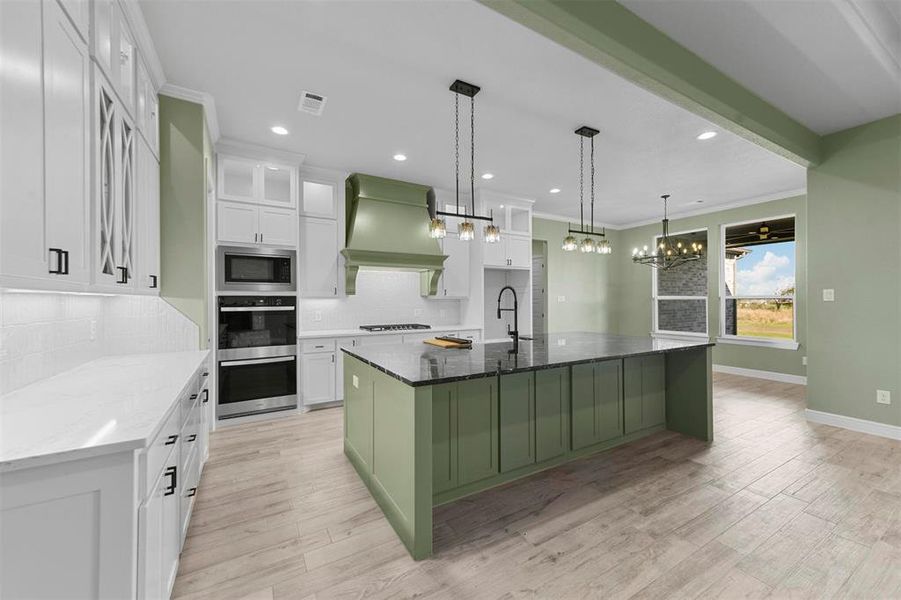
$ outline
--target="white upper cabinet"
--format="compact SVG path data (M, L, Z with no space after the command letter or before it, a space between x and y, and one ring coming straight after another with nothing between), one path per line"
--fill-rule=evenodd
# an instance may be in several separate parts
M253 203L292 209L296 208L297 188L297 168L286 165L240 157L229 156L220 154L218 158L218 198L224 200Z
M470 291L470 257L472 241L461 241L457 234L448 232L447 236L440 241L441 251L447 256L442 274L439 280L437 295L432 297L439 299L444 298L468 298ZM422 293L426 295L428 291L424 286Z
M259 242L266 245L296 246L297 241L297 230L298 226L296 212L291 209L286 209L268 206L260 206L259 211L260 215Z
M89 0L59 0L59 2L75 26L78 33L86 43L88 39L90 17L90 5Z
M509 200L493 196L487 198L483 195L484 214L493 214L494 224L501 228L501 234L525 235L530 236L532 232L531 227L532 211L531 204L524 201Z
M242 203L219 201L217 205L217 238L219 242L228 243L254 244L259 242L259 207Z
M127 113L134 115L136 106L135 95L137 63L138 59L134 38L117 0L93 0L92 45L95 60L108 79Z
M335 219L337 215L338 182L309 179L304 173L302 177L301 196L301 214L308 216Z
M149 145L144 139L140 139L137 146L137 196L138 246L136 284L139 290L158 294L160 285L160 217L159 194L159 165Z
M299 294L303 297L335 297L338 293L338 225L335 220L306 217L302 217L300 221L299 276Z
M90 257L89 134L90 110L89 59L86 45L73 24L55 0L40 2L0 3L0 51L5 63L0 72L0 128L3 132L0 141L0 211L2 215L2 238L0 244L0 276L7 285L44 288L80 289L90 282Z
M484 244L484 251L483 260L484 266L506 269L531 269L531 238L522 236L506 235L502 234L501 240L493 244Z
M139 60L137 69L136 90L136 114L138 129L146 141L153 154L158 158L159 154L158 142L159 136L159 102L155 87L143 62Z

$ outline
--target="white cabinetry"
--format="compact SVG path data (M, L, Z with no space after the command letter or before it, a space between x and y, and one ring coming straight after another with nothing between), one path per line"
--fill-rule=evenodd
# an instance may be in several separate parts
M338 190L339 182L313 177L304 172L302 178L300 211L302 215L336 220L338 212Z
M470 291L470 254L473 241L461 241L457 234L448 232L447 236L440 240L441 252L447 257L444 263L444 269L439 279L437 295L427 297L439 299L446 298L468 298ZM422 294L427 295L429 291L427 275L423 275Z
M135 115L137 51L133 36L121 8L116 0L93 0L92 46L94 59L111 83L113 89L129 115Z
M338 223L334 220L309 217L300 217L300 257L299 292L302 297L314 298L319 297L335 297L338 293Z
M275 163L220 154L218 158L218 199L261 204L292 209L296 208L297 188L297 168Z
M160 282L159 277L160 255L160 218L159 195L159 165L148 143L142 137L137 144L137 200L138 244L136 281L138 288L158 293Z
M485 244L484 261L484 266L506 269L512 268L527 269L531 268L531 238L520 236L506 235L502 234L501 240L493 244Z
M219 242L266 245L295 246L297 238L296 214L294 210L236 202L221 201L217 202L217 238Z
M60 6L52 0L42 2L13 2L0 4L0 51L5 61L0 73L0 128L3 132L0 142L0 211L2 215L2 235L0 251L0 272L5 284L28 287L70 289L82 287L90 282L90 100L89 57L86 45Z
M338 350L334 338L309 340L301 343L301 358L300 362L301 376L301 400L304 407L308 408L325 403L336 401L336 385L338 370L337 364L339 359Z
M138 64L136 84L136 117L138 129L155 156L159 158L159 102L155 87L144 63L139 61Z

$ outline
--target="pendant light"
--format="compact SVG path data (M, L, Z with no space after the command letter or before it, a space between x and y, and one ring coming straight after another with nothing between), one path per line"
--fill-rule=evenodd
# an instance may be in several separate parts
M646 245L641 249L637 248L633 249L632 257L633 263L646 265L657 269L666 270L699 259L703 257L703 247L702 243L684 241L670 237L668 229L667 202L670 194L661 195L664 203L664 217L662 221L662 233L656 248L651 252Z
M598 130L587 126L583 126L573 132L580 137L580 223L578 229L573 229L571 223L568 227L568 235L563 239L562 250L569 252L579 249L583 253L611 254L612 250L611 246L606 238L606 232L604 227L600 232L596 231L594 226L595 174L594 138L599 132ZM588 228L585 227L584 218L584 142L587 137L590 141L590 223ZM576 235L585 236L580 242Z
M458 233L460 241L469 241L475 238L475 229L474 220L485 221L484 238L487 243L495 243L500 241L500 229L494 223L492 213L488 216L480 216L475 214L474 180L475 131L474 124L474 97L480 91L480 87L456 79L449 89L455 94L454 100L455 116L455 174L456 212L437 211L435 207L431 207L431 219L429 229L430 236L434 238L442 238L446 236L446 222L440 217L456 217L463 216L463 220L458 224ZM470 184L471 202L469 213L464 205L461 213L460 198L460 119L459 112L460 95L470 98Z

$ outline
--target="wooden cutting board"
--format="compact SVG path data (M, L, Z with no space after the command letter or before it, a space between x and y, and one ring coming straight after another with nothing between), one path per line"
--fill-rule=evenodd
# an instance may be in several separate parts
M436 338L424 339L424 343L436 346L442 348L467 348L471 346L471 344L438 339Z

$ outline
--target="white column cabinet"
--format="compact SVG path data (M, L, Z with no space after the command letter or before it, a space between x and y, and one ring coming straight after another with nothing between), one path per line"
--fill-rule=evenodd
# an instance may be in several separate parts
M300 263L299 284L299 292L302 297L314 298L319 297L336 297L338 292L338 225L335 220L307 217L300 217L300 238L299 259Z

